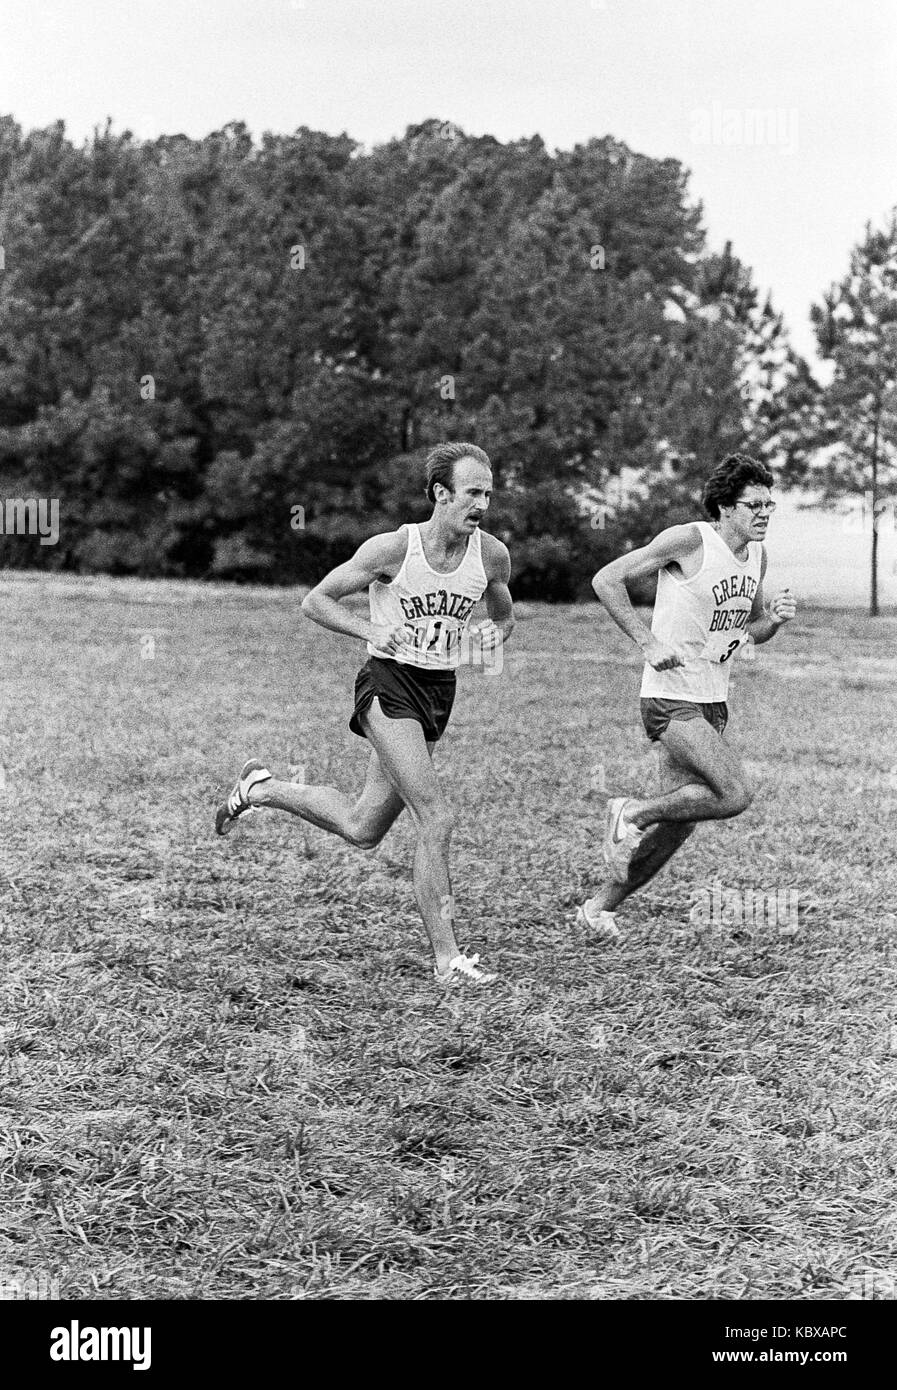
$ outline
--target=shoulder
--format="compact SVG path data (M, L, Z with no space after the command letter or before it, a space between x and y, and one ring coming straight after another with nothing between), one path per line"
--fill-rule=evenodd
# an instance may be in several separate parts
M384 573L394 571L390 577L395 577L405 557L410 530L406 524L394 531L379 533L363 542L357 553L359 559L369 566L376 566Z
M700 522L689 522L667 528L656 535L650 544L654 550L674 558L696 553L703 545L703 535Z
M481 556L488 581L495 580L506 583L510 577L511 567L510 554L507 546L494 535L480 529Z

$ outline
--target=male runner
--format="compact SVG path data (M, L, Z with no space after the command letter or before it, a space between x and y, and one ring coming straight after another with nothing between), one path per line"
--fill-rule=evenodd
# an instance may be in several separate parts
M608 804L603 854L609 875L601 891L578 909L577 922L609 938L620 937L613 912L622 901L652 878L702 821L737 816L751 804L752 794L739 759L723 738L728 716L726 703L731 659L748 638L765 643L795 614L795 601L788 589L777 592L766 609L762 589L768 559L763 542L775 503L770 495L774 475L763 463L743 454L732 454L721 463L706 482L702 501L712 523L701 521L667 528L646 545L606 565L593 577L594 592L623 631L641 648L646 660L641 689L641 711L646 733L660 748L661 795L643 799L613 798ZM657 593L650 632L632 607L625 584L657 574Z
M478 968L479 957L460 953L455 937L448 859L453 817L432 764L432 750L447 725L455 693L455 669L473 632L487 654L508 638L514 624L509 588L510 560L506 547L495 537L478 529L491 499L492 476L488 455L476 446L461 442L440 444L427 457L425 490L434 510L426 523L408 524L365 541L350 560L331 571L304 599L302 609L312 620L333 631L367 641L368 660L357 675L351 729L373 746L365 786L355 801L334 788L279 781L257 760L249 760L215 819L218 834L226 834L239 816L258 806L285 810L366 850L377 845L406 806L418 834L413 869L415 895L435 957L434 975L439 984L491 984L497 977ZM340 600L369 589L370 622L350 611ZM489 617L475 628L468 628L471 611L484 593Z

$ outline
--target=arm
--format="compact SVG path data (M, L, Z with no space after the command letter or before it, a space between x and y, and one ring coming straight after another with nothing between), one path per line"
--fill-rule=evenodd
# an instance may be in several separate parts
M306 595L301 606L303 612L313 621L330 630L370 642L381 649L394 651L405 628L378 629L368 620L347 610L339 600L362 591L391 568L395 570L401 563L406 543L403 533L394 532L375 536L362 544L351 559L335 568Z
M659 670L683 664L683 655L675 649L657 640L649 628L636 614L626 588L627 582L651 577L673 562L683 565L698 555L703 544L697 524L692 523L668 528L646 545L618 558L598 571L591 582L597 597L623 632L633 640L643 653L647 662Z
M764 603L763 582L767 567L767 555L764 547L762 555L761 574L756 594L755 594L747 627L747 632L756 644L761 644L771 639L782 625L794 617L796 610L796 602L787 588L774 595L767 610Z
M513 602L508 585L511 571L510 555L503 543L492 537L493 554L489 558L487 569L488 584L485 593L488 621L497 635L495 644L508 641L515 624L513 613ZM487 624L483 623L478 626L479 632L484 634Z

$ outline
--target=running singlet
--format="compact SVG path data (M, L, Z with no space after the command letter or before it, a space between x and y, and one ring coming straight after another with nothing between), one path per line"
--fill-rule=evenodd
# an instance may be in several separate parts
M651 698L674 698L697 703L726 702L731 659L747 640L747 623L761 576L762 543L748 542L748 559L742 564L708 522L697 522L703 542L702 568L690 579L677 578L669 569L660 570L651 630L657 639L677 648L686 656L686 664L659 672L646 662L640 696Z
M367 644L368 653L373 656L431 670L453 670L460 664L462 637L476 602L482 597L488 583L481 557L481 535L478 528L470 535L463 559L455 571L445 574L434 571L425 559L419 525L407 524L407 547L400 571L390 583L376 581L369 586L370 618L373 624L385 626L404 625L413 631L413 640L395 655L380 651L371 643Z

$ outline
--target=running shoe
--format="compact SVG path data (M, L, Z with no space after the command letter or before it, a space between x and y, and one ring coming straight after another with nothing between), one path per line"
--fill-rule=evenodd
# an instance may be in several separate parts
M623 884L627 882L629 867L633 856L642 840L644 832L626 819L623 813L629 798L612 798L608 803L604 845L604 859L610 875L614 881Z
M434 978L439 985L450 987L470 983L483 987L493 984L498 978L497 974L479 969L479 953L471 956L461 953L451 960L446 970L441 972L434 967Z
M254 785L270 779L272 774L259 760L251 759L245 763L235 784L226 800L218 807L215 819L215 828L218 835L226 835L239 817L251 813L254 809L248 798L249 792Z
M621 936L614 913L603 909L598 909L593 906L595 900L591 898L578 907L575 922L576 926L583 928L596 936L611 940L619 940Z

